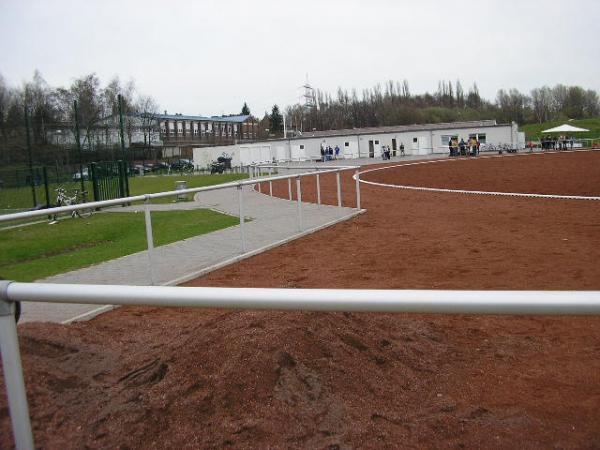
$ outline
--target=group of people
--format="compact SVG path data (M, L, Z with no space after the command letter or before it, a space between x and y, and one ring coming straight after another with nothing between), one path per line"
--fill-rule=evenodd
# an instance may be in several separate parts
M541 145L543 150L565 150L573 148L573 138L561 135L561 136L546 136L542 136L541 141Z
M481 144L479 140L472 136L466 143L462 137L459 142L458 139L450 139L448 143L450 157L459 156L477 156L479 153Z
M392 150L391 150L389 145L382 145L381 150L381 155L383 160L390 160L392 155ZM399 148L400 152L400 156L405 156L405 148L403 143L401 143ZM394 151L394 157L395 155L395 149Z
M331 160L338 159L340 151L340 149L338 145L337 145L333 149L330 145L326 146L322 143L320 149L322 161L327 161Z

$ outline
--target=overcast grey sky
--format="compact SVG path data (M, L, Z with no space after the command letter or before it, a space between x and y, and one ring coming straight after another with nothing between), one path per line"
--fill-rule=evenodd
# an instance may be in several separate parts
M268 0L129 1L125 0L0 0L0 72L11 86L31 78L36 68L52 86L65 86L80 75L95 72L105 85L115 74L125 81L134 78L139 91L154 97L164 111L208 115L239 112L245 100L258 117L274 103L284 106L297 102L307 73L313 86L334 94L338 87L361 90L389 80L408 80L413 93L436 90L438 80L460 80L465 88L476 81L484 98L494 99L498 89L515 87L527 93L531 88L560 83L577 85L600 91L600 42L597 26L600 20L600 0L543 1L537 0L416 0L304 0L295 2Z

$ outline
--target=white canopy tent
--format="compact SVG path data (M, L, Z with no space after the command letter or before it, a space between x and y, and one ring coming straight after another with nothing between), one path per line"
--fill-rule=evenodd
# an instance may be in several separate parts
M590 130L586 129L572 126L567 124L564 124L550 129L544 130L543 129L542 133L568 133L583 132L587 132Z

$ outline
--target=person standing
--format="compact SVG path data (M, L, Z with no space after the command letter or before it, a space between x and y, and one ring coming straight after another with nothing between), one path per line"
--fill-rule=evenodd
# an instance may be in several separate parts
M338 145L336 145L335 148L335 159L338 159L339 157L340 149Z
M405 150L404 145L401 141L400 148L400 155L401 157L405 156Z
M460 155L462 156L466 156L466 144L463 138L461 138L459 145L460 151Z

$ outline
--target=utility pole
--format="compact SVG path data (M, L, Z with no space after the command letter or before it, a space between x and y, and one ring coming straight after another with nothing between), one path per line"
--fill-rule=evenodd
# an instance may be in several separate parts
M30 120L27 105L25 105L24 108L25 123L26 137L27 148L28 154L28 162L30 177L30 183L32 191L33 207L37 207L37 199L36 195L34 175L33 170L32 153L30 133Z
M77 100L74 100L74 107L75 129L75 136L79 159L79 169L81 188L81 192L85 191L85 187L83 174L82 157L82 152L80 138L80 132L78 115L78 111Z

